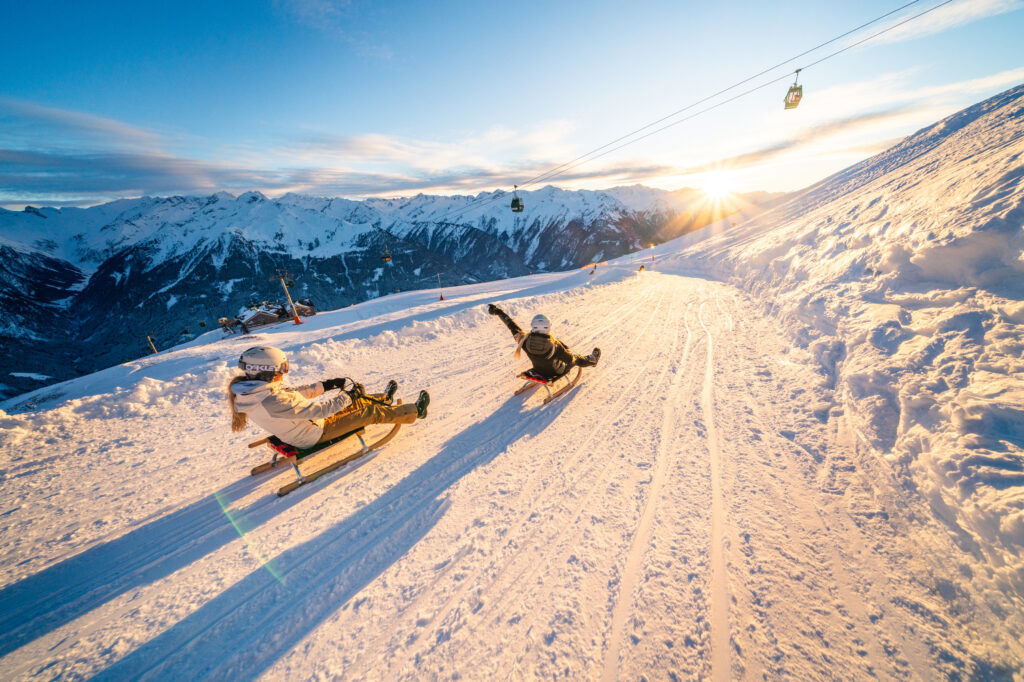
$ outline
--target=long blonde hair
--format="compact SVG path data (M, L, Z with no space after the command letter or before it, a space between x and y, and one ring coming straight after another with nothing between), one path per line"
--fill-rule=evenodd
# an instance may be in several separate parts
M231 417L231 424L232 432L238 432L244 429L247 425L248 421L245 413L238 412L235 406L235 394L231 389L234 384L249 379L246 375L239 375L231 379L227 387L227 395Z

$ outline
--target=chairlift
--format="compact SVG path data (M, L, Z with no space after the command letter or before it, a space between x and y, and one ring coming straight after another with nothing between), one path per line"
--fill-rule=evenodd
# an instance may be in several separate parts
M518 196L517 189L517 185L514 185L514 195L511 202L511 210L514 212L522 212L524 209L524 205L522 199Z
M798 84L799 73L801 69L797 69L795 73L795 79L793 84L788 91L784 101L784 110L794 109L798 106L802 98L803 90L802 85Z

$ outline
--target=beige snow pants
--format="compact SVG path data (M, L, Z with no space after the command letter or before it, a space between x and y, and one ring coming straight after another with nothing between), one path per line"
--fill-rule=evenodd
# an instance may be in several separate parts
M396 424L409 424L415 422L417 418L417 409L415 404L407 404L391 406L378 404L360 397L356 402L337 413L325 419L323 426L323 433L318 442L322 442L330 440L346 433L368 425L385 423ZM377 394L371 396L378 400L385 400L387 395Z

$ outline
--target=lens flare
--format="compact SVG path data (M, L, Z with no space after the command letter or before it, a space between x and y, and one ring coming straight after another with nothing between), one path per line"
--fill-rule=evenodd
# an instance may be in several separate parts
M230 506L231 502L218 490L212 494L224 514L251 554L270 575L281 584L285 582L281 573L274 564L260 549L249 536L245 521L244 516Z

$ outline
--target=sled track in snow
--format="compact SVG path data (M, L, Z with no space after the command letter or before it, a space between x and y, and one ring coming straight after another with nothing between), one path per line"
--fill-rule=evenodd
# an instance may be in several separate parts
M722 456L715 419L714 400L714 342L712 333L704 319L704 303L699 310L700 323L706 334L706 363L701 402L711 471L711 510L710 579L711 595L710 599L711 645L711 678L717 681L725 681L731 679L730 660L731 644L730 640L728 571L725 553L727 538L725 527L727 523L725 501L723 489L723 467Z
M358 534L360 541L352 543L348 534L335 538L328 545L320 546L293 557L284 571L284 578L289 584L290 599L281 601L280 596L266 596L260 588L234 596L231 607L222 610L220 615L194 631L194 635L183 641L178 641L148 668L141 671L133 670L131 674L145 677L171 674L178 660L185 662L196 655L187 653L203 646L205 640L230 641L234 622L244 622L246 631L266 631L275 629L274 623L306 598L317 586L312 583L303 588L296 584L302 580L288 580L289 576L300 573L309 566L329 560L328 555L353 556L361 560L368 554L372 555L375 541L392 535L405 525L414 524L417 518L429 510L416 505L397 514L394 508L384 507L363 519ZM450 481L457 481L469 470L482 449L504 450L509 434L515 431L514 425L497 431L492 437L441 470L423 478L423 482L410 490L409 499L429 500L443 494ZM225 672L244 675L263 669L259 659L272 657L273 647L268 647L262 652L240 664L241 653L208 672L214 675ZM642 310L653 292L646 292L619 307L627 311ZM506 357L500 355L494 363L500 373L509 372ZM591 325L594 336L613 326L614 322ZM479 390L493 390L494 380L479 381ZM305 500L321 487L313 485L305 494ZM338 479L332 476L323 482L327 485ZM279 639L287 635L279 628ZM433 488L428 495L424 492L427 488ZM652 325L657 315L651 315ZM314 568L314 573L324 573Z
M439 604L432 603L438 584L461 565L455 560L408 604L402 606L400 613L415 614L428 605L434 616L428 619L450 635L466 626L471 637L479 628L506 621L509 608L516 608L524 590L528 590L536 573L550 564L550 556L564 551L560 539L573 524L549 527L538 519L551 515L551 505L524 511L512 522L513 528L503 538L505 548L545 547L543 559L528 552L510 552L492 563L486 585L465 581ZM561 488L575 490L581 481L591 480L593 484L581 497L577 506L583 511L603 478L603 473L611 464L610 459L589 457L589 444L611 437L616 430L608 424L613 420L597 418L599 426L590 432L584 440L567 450L576 454L575 462L563 461L545 471L545 477L529 478L517 498L524 500L545 500L545 491L557 484ZM630 401L630 391L640 386L643 378L639 372L631 375L628 386L610 406L602 406L602 414L616 415ZM633 301L619 307L612 320L629 319L630 314L646 309L656 292L649 290ZM608 354L604 363L594 372L599 376L612 376L630 366L623 354ZM635 330L644 333L658 322L667 294L660 292L660 296L649 312L643 327ZM504 448L513 429L503 429L486 444ZM362 660L354 667L353 675L368 674L380 661ZM612 322L590 327L594 339L616 325ZM595 384L585 379L577 391L597 391ZM473 595L480 594L500 595L487 605ZM474 614L477 626L465 622L465 614ZM429 647L428 654L445 645L447 639ZM484 665L484 661L471 660L463 662L469 666ZM380 649L368 646L368 652ZM547 532L548 537L537 538Z
M878 457L857 458L840 435L844 418L821 419L815 386L823 382L787 357L787 347L764 345L759 339L770 339L770 321L744 314L737 333L715 336L716 365L713 400L716 441L723 455L721 474L724 496L730 622L737 625L730 632L731 678L752 679L790 677L809 679L829 677L894 679L924 677L955 678L972 669L974 636L942 612L931 579L941 584L942 567L932 564L934 557L948 555L949 550L920 551L916 546L926 539L904 527L905 512L885 501L889 494L907 494L885 476L866 473L878 468ZM723 331L730 326L730 319L704 319L708 326ZM831 476L841 478L838 495ZM790 605L787 609L772 608L781 602ZM800 643L794 631L808 638Z
M620 650L628 619L634 606L633 597L640 578L644 556L650 544L653 524L665 481L668 460L674 456L675 422L673 413L676 407L670 399L663 409L661 432L659 436L661 442L647 497L644 502L639 521L621 575L618 593L612 615L601 680L608 682L618 679ZM668 392L670 396L680 395L683 384L691 380L688 363L692 347L692 329L685 319L685 340L681 358L674 367L676 375ZM678 332L674 338L672 354L676 356L679 337Z
M595 508L594 497L604 490L603 483L608 479L606 475L616 462L611 458L601 458L598 465L583 467L579 462L563 464L564 469L573 470L577 472L565 488L578 491L581 482L591 480L592 484L582 489L574 504L571 521L554 527L556 531L532 545L542 547L541 556L525 556L515 559L514 571L503 569L506 579L501 585L501 598L489 609L497 612L491 621L495 623L508 619L511 609L521 605L522 601L517 602L515 598L523 596L523 590L517 586L534 584L541 572L564 561L559 561L567 551L566 537L572 532L576 531L583 516ZM594 430L582 441L576 445L576 452L586 453L592 444L612 437L618 429L609 425L612 419L600 420L601 426ZM642 372L637 372L620 399L610 405L602 406L606 414L621 415L625 406L629 404L632 390L641 387ZM665 296L663 295L649 322L642 330L645 334L658 320ZM666 364L658 376L659 384L669 370ZM672 297L671 303L674 307L678 302ZM624 360L621 365L629 366ZM538 531L544 531L543 525Z
M603 458L600 466L582 470L565 488L576 490L580 481L593 480L592 484L582 489L575 499L571 521L554 526L549 536L532 544L543 548L540 555L516 557L517 572L502 570L507 574L505 582L497 585L501 598L490 609L500 609L490 621L491 626L507 621L513 610L521 608L524 602L547 603L546 595L529 595L529 589L540 582L544 573L553 567L565 564L565 560L573 553L573 548L567 541L568 534L579 531L580 521L598 506L594 497L606 491L605 482L615 478L607 476L608 470L618 463L613 459ZM586 448L582 446L613 435L618 429L609 425L613 420L598 419L602 426L594 432L578 447L578 451L585 452ZM669 372L670 362L658 363L659 358L655 356L648 359L648 366L657 368L657 380L646 385L643 389L651 389L662 384ZM665 297L669 298L673 307L679 305L678 297L667 291L662 293L662 303L641 333L647 333L653 323L676 319L671 315L664 317L659 315ZM628 399L621 399L608 406L601 414L622 415L624 406L631 404ZM630 390L640 387L639 377L651 375L638 370L629 386ZM566 462L562 469L574 469L577 465ZM517 675L524 676L530 673L516 669ZM484 663L477 658L471 662L478 665ZM594 668L600 667L599 660L594 659ZM624 396L630 395L630 391L623 391ZM608 646L608 633L604 643ZM666 360L672 353L666 353ZM611 607L608 616L611 621Z
M185 533L181 533L182 525L174 522L183 511L175 511L152 522L167 527L165 532L147 535L127 553L112 554L108 547L120 547L120 538L104 543L97 543L83 551L80 556L96 557L89 565L73 556L65 561L72 561L75 569L62 579L60 587L54 590L34 587L39 579L47 579L49 570L60 570L53 566L4 589L14 591L14 597L23 590L32 589L31 599L7 610L0 628L6 635L0 651L2 655L52 629L55 625L70 622L97 607L155 579L147 575L160 576L186 565L212 547L220 547L237 539L236 531L225 525L222 509L210 498L202 510L189 511L190 522ZM245 511L260 517L266 513L272 500L268 498L257 502ZM245 491L257 486L256 480L243 479L229 488ZM204 498L197 498L188 508L204 502Z
M469 364L452 368L445 367L444 373L449 382L467 377L473 381L470 392L476 394L486 391L493 391L495 386L500 386L513 375L506 362L501 361L484 366ZM348 477L367 463L375 459L384 451L408 439L412 433L410 429L399 434L395 441L379 451L357 462L356 466L343 468L324 481L303 490L306 495L310 495L321 485L328 485L342 477ZM473 346L465 347L459 350L468 357L480 357L493 353L494 342L488 339ZM597 325L580 326L575 330L576 334L592 341L597 335L599 330L608 329L612 324ZM280 485L280 481L289 480L293 477L290 471L283 470L267 486L267 490L276 490ZM642 306L647 297L642 297L620 305L614 312L617 314L625 309L634 310ZM499 435L486 442L497 441ZM319 461L313 457L308 462Z
M7 588L8 667L12 678L199 679L594 679L873 679L999 677L982 647L989 641L971 625L986 606L975 594L963 595L941 558L951 543L937 524L922 526L923 501L904 488L877 453L861 448L830 384L748 299L719 283L652 273L613 284L525 295L515 314L538 305L559 320L560 335L577 351L589 351L588 338L607 350L601 365L563 398L543 407L536 395L512 398L514 368L506 331L488 318L467 316L437 325L463 334L458 354L478 361L453 363L448 340L431 326L339 346L345 366L366 367L374 384L392 372L410 390L424 386L436 396L430 419L401 434L386 451L280 500L272 495L278 477L237 480L216 495L249 523L250 539L275 564L283 583L262 568L200 485L181 491L194 500L154 514L76 560L70 554L36 579L50 594ZM151 471L175 472L168 459ZM214 405L207 397L184 410Z

